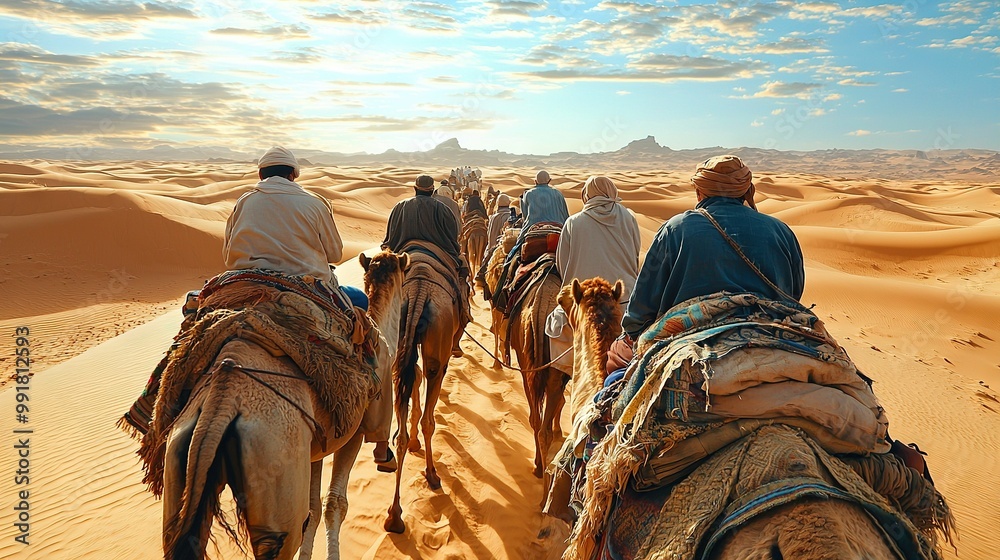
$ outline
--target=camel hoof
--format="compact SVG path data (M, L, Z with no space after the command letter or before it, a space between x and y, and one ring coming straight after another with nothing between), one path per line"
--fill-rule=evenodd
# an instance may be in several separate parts
M495 361L492 367L495 370L500 370L502 369L502 365L499 361Z
M441 481L439 476L434 472L429 472L425 471L425 478L428 483L428 487L433 490L439 490L441 487Z
M408 452L418 452L421 448L421 444L417 438L411 438L409 444L408 442L407 448Z
M402 534L405 532L405 525L401 518L401 516L389 515L384 524L384 530L391 533Z
M544 473L544 469L537 465L533 471L533 475L537 478L542 478Z
M464 356L464 351L460 348L455 348L454 350L453 348L451 355L455 358L460 358Z

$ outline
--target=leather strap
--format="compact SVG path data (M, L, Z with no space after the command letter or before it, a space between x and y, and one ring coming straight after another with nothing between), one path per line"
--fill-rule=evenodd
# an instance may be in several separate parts
M747 265L769 286L788 301L797 302L798 300L788 294L771 281L767 276L763 274L760 270L744 253L740 247L725 231L721 226L709 212L703 208L697 208L695 211L709 220Z

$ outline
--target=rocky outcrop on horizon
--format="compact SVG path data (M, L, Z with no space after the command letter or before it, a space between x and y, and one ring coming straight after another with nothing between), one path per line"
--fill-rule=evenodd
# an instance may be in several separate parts
M559 152L546 155L524 155L492 150L475 150L462 147L457 138L450 138L425 151L403 152L391 149L380 154L331 152L304 149L295 152L309 166L391 166L420 169L431 167L450 168L467 165L475 167L568 168L591 170L595 172L659 169L693 169L700 162L715 155L730 153L740 157L757 172L772 173L790 172L849 177L873 177L906 179L951 177L964 175L981 180L1000 171L1000 153L990 150L855 150L833 149L809 151L786 151L749 147L724 148L719 146L693 149L676 150L661 145L651 136L631 141L619 150L596 153ZM147 149L99 148L77 149L63 147L25 148L0 145L0 159L173 161L254 162L257 155L220 147L173 146L164 144Z

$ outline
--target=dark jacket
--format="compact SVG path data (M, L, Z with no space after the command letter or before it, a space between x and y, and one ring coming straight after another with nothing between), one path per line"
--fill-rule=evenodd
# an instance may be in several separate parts
M659 230L653 240L641 268L622 323L625 332L635 339L654 321L675 305L692 298L722 291L754 293L771 299L783 299L746 264L715 227L704 217L693 211L687 211L668 220ZM743 205L741 199L712 197L699 202L695 208L705 208L740 247L748 258L776 285L797 300L801 297L805 281L803 257L797 239L789 227L779 220Z
M386 236L381 246L397 252L410 240L423 240L435 244L455 259L456 268L461 262L458 241L458 226L452 213L447 206L429 194L418 193L415 197L397 203L392 210L388 220Z

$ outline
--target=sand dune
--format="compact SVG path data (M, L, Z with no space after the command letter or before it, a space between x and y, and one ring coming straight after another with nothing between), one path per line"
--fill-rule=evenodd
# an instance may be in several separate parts
M181 322L177 307L183 294L222 269L221 244L226 219L236 199L253 186L253 170L237 163L57 162L0 162L0 332L25 324L32 329L32 545L14 543L11 523L3 522L0 558L159 558L160 505L142 488L134 443L115 429L114 422L137 394ZM991 482L1000 468L1000 272L1000 184L972 184L935 173L933 180L845 179L839 172L822 176L811 162L795 172L758 173L758 207L792 225L807 258L807 288L804 297L875 384L896 438L916 441L928 452L935 479L958 515L960 559L992 558L1000 544L1000 493ZM468 355L452 362L438 409L435 449L444 489L430 492L419 475L423 453L409 456L404 475L405 535L386 535L380 527L392 495L392 476L376 473L366 444L352 474L349 517L342 535L344 558L542 558L558 556L564 531L557 524L546 539L539 540L541 483L531 475L532 443L519 373L488 368L492 360L470 341L462 343ZM333 201L347 261L337 269L342 282L361 285L355 254L379 244L391 206L412 192L409 186L420 170L409 167L307 167L299 182ZM627 206L637 214L645 246L663 221L694 204L686 170L626 171L612 175ZM534 169L482 165L486 183L515 197L531 184ZM550 168L573 213L581 208L580 189L587 176L602 169ZM15 395L9 384L0 394L0 444L10 451ZM487 341L489 313L478 301L470 333ZM13 338L4 334L0 358L6 372L13 369ZM13 478L5 474L0 489L3 504L13 503ZM221 538L221 558L237 558L234 548Z

